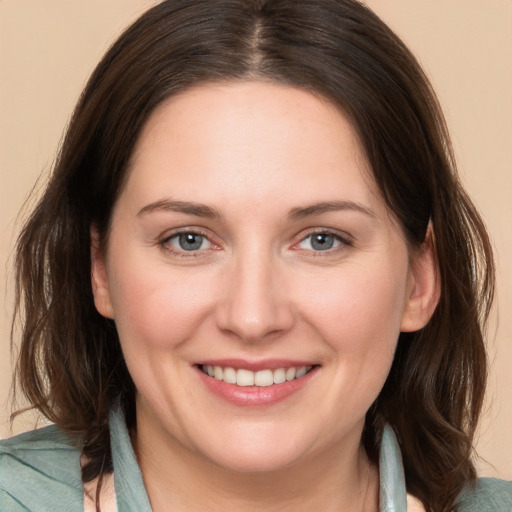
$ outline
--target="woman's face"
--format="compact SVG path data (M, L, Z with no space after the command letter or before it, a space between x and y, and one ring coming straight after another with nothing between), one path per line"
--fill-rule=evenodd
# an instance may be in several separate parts
M384 384L391 365L400 330L418 330L429 318L424 306L433 271L429 254L412 259L400 229L396 226L368 170L357 138L348 120L328 102L296 88L265 83L247 83L202 85L175 97L160 106L149 119L135 149L127 182L114 208L106 256L96 251L93 263L93 285L98 311L115 320L126 362L137 389L137 426L171 445L227 468L245 471L272 470L326 453L358 448L365 414Z

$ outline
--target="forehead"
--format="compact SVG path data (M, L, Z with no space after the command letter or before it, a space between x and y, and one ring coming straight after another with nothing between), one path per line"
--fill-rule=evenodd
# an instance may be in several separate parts
M171 98L159 106L150 117L139 138L132 157L127 186L128 190L135 190L149 202L166 191L171 195L194 195L193 199L202 202L216 197L218 201L227 200L232 204L238 199L255 204L275 200L285 202L291 195L296 202L304 202L346 199L370 203L381 200L363 154L358 138L347 116L326 99L295 87L263 82L242 82L238 83L219 83L197 86Z

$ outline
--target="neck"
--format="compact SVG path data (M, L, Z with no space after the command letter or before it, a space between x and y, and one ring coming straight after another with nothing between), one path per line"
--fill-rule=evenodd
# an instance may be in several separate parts
M156 512L171 510L178 512L201 510L227 512L243 510L248 512L265 511L292 512L318 510L326 512L378 512L378 470L369 462L363 447L356 445L354 449L348 449L343 441L331 445L325 452L306 457L284 468L270 471L250 472L241 472L222 467L190 450L154 424L148 425L144 421L139 423L133 442L152 508Z

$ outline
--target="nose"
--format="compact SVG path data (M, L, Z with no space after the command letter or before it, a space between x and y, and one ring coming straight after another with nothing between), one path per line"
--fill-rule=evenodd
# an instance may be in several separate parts
M241 255L234 261L225 280L226 286L221 295L222 299L217 303L216 314L217 325L220 330L231 333L241 340L249 342L255 342L272 339L288 331L292 327L294 320L293 308L287 296L286 288L282 274L279 270L279 264L272 261L272 257L259 251L248 251L245 256Z

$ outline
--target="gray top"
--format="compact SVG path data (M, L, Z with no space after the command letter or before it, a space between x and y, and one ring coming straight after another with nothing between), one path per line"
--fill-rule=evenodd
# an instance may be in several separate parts
M0 512L63 512L84 511L84 491L80 475L80 450L70 437L64 434L57 426L53 425L20 435L0 442ZM111 441L114 469L114 478L118 512L151 512L150 504L122 414L116 410L110 414ZM406 489L400 452L396 438L391 428L385 427L380 454L380 512L406 512ZM512 483L495 479L479 479L475 488L468 489L459 497L458 512L512 512Z

